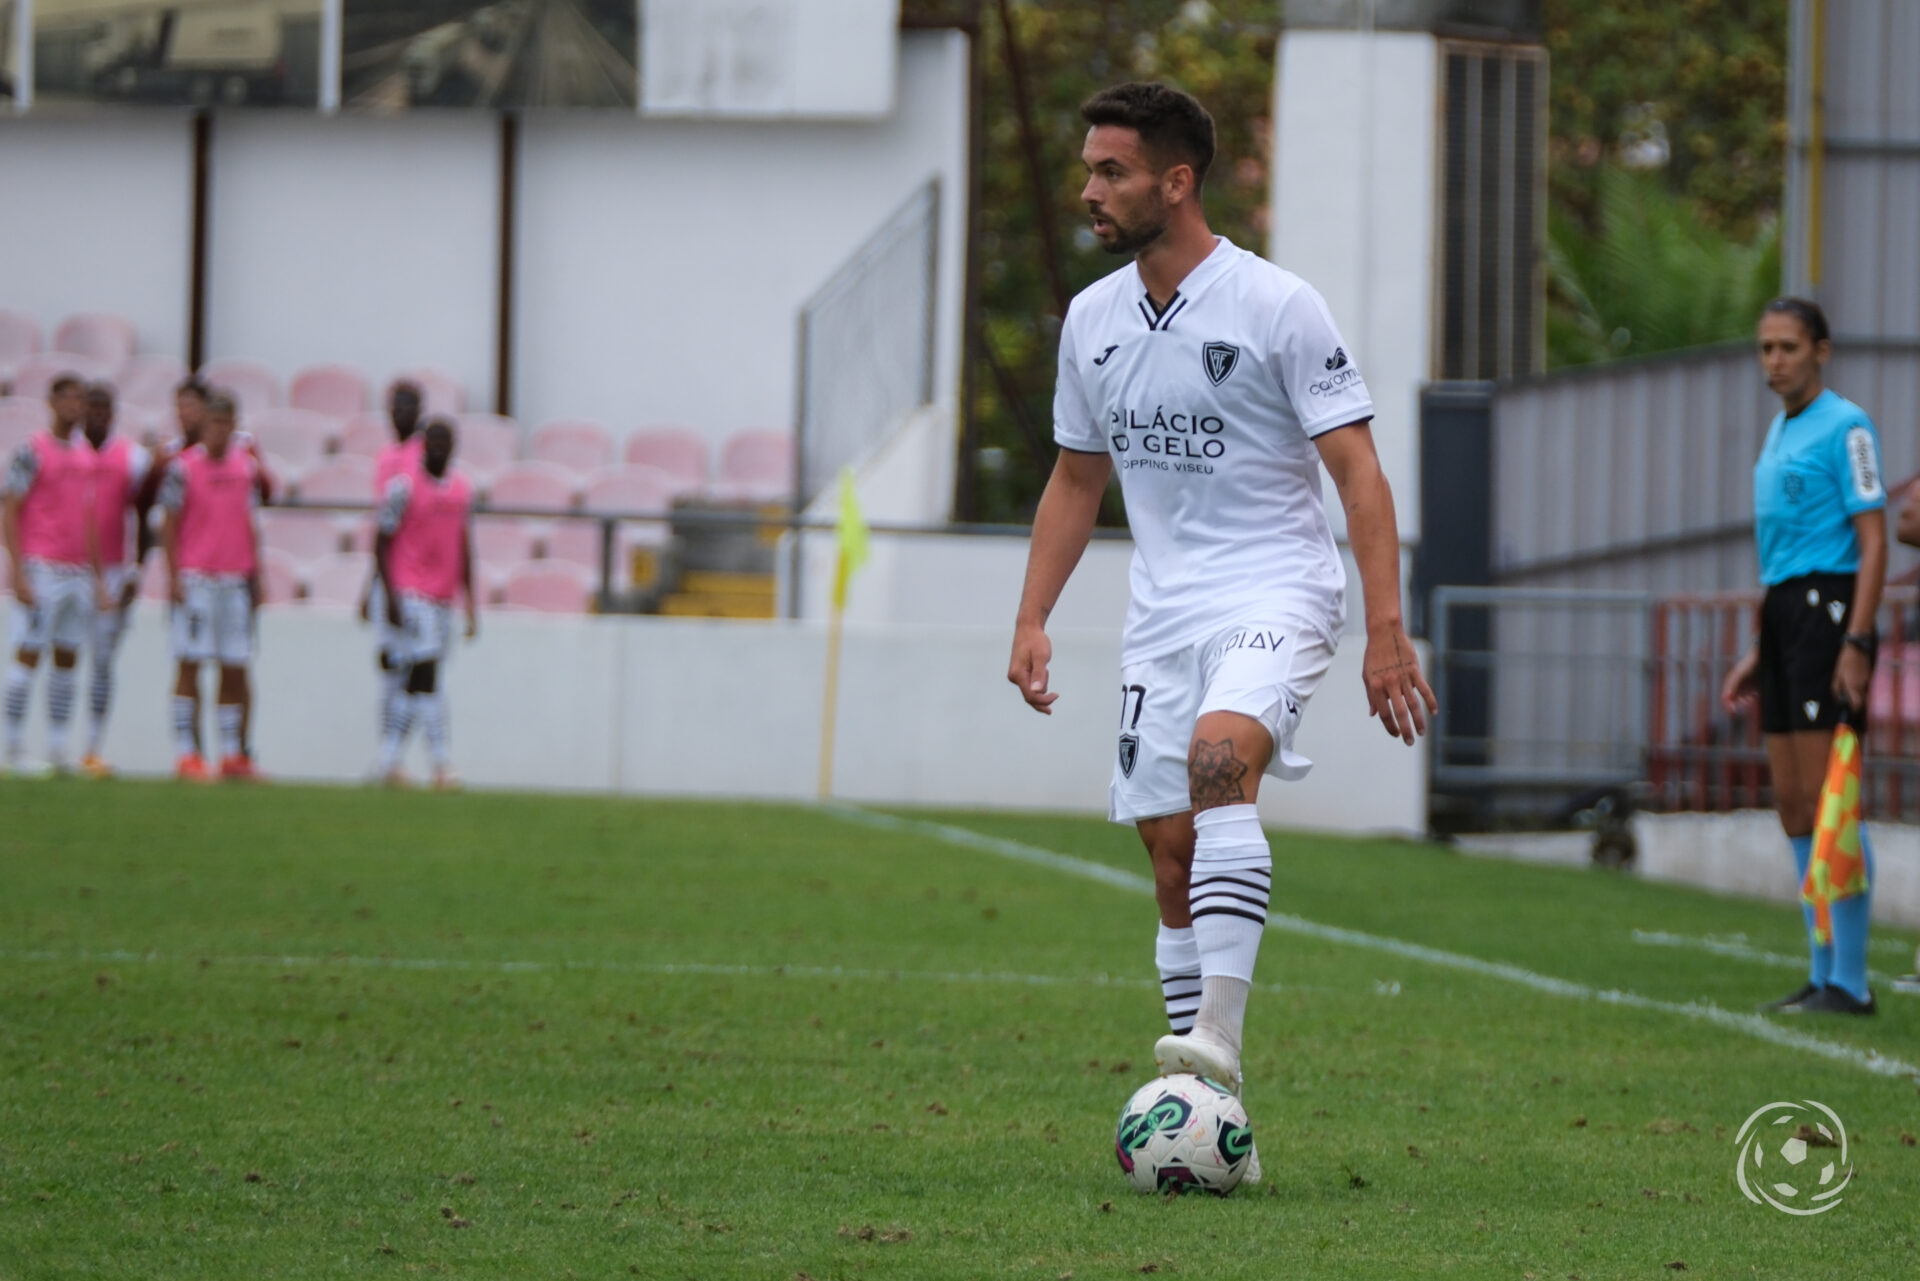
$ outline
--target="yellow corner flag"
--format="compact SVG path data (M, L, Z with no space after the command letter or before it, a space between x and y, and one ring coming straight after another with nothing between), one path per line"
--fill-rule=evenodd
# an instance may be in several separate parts
M852 577L869 559L868 528L860 508L852 468L848 466L841 471L837 528L837 561L832 606L837 612L845 607L848 585Z
M1831 942L1831 904L1868 891L1865 861L1860 837L1861 815L1862 754L1859 739L1851 727L1842 723L1835 731L1828 769L1819 798L1813 849L1802 891L1803 901L1815 908L1815 941L1823 945Z

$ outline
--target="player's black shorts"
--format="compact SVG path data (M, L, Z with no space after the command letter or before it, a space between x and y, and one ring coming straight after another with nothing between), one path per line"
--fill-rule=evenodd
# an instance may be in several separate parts
M1769 587L1761 606L1758 681L1758 699L1762 732L1771 734L1834 728L1848 711L1832 691L1833 676L1842 651L1855 583L1854 574L1807 574ZM1865 707L1845 718L1860 732L1866 731Z

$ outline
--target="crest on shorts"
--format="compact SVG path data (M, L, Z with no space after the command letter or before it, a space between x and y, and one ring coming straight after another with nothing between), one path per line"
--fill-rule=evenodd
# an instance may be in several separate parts
M1211 382L1216 386L1224 382L1236 366L1239 354L1237 346L1222 342L1209 342L1203 348L1203 358L1205 370Z
M1129 778L1137 762L1139 746L1139 737L1132 733L1123 733L1118 739L1118 762L1123 776Z

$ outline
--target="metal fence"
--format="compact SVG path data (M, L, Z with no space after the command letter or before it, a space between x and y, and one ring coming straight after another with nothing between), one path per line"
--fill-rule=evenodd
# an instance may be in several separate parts
M802 308L799 327L797 511L825 490L843 466L856 463L880 443L906 412L932 401L936 318L939 183L931 180L900 206Z
M1666 811L1714 811L1771 806L1771 791L1757 715L1725 711L1720 696L1725 677L1756 635L1758 592L1662 597L1630 592L1441 587L1433 593L1434 686L1442 707L1433 728L1432 788L1440 795L1475 794L1506 810L1562 809L1573 797L1607 788L1630 788L1642 806ZM1869 813L1881 818L1920 819L1920 631L1913 588L1890 588L1878 622L1883 641L1870 690L1865 799Z

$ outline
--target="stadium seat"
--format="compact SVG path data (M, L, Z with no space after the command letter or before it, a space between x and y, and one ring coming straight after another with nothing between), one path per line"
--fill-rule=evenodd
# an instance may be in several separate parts
M337 455L323 460L303 474L295 487L300 502L311 503L371 505L374 480L374 465L372 460L352 455Z
M555 420L544 424L535 430L530 439L527 455L529 459L556 463L583 476L608 463L612 456L611 436L599 423L583 420Z
M464 412L465 405L463 392L458 380L443 372L428 369L397 372L383 390L381 404L385 407L394 384L404 381L414 382L421 390L423 397L423 416L458 415Z
M709 481L709 461L706 441L699 433L677 428L645 428L635 432L626 439L623 455L627 463L648 465L660 468L686 487L686 492L698 492L705 489Z
M328 557L304 567L307 586L306 600L311 604L357 608L371 575L372 559L367 554L351 553Z
M602 523L598 520L580 519L561 519L552 523L544 538L544 559L575 565L589 572L597 583L601 567Z
M260 578L262 603L277 605L293 603L300 596L300 567L290 555L280 549L269 546L262 551L260 562Z
M272 371L259 363L238 359L223 359L209 362L201 367L199 375L212 389L234 396L241 416L249 416L281 404L279 383Z
M345 549L341 529L335 517L327 513L268 507L259 514L261 539L265 547L286 554L295 564L306 565L340 553Z
M374 550L378 521L370 514L365 516L337 517L336 521L344 544L344 550L355 552L370 553Z
M54 380L62 375L73 375L89 381L110 379L116 368L108 363L82 354L53 351L27 356L16 365L11 382L12 396L44 401Z
M394 440L391 424L385 413L358 413L348 418L341 427L337 448L339 453L376 460L385 447Z
M563 512L571 510L577 505L581 487L580 478L569 470L554 463L537 461L511 462L495 476L488 488L487 506L496 509L514 509L537 512Z
M56 329L52 345L54 350L92 357L110 366L116 371L134 356L137 345L137 335L134 325L123 317L104 313L84 313L67 317Z
M557 561L537 561L516 568L508 576L501 590L501 603L508 607L540 612L574 614L584 613L589 610L594 589L593 577L579 566Z
M42 335L40 327L34 318L23 313L0 309L0 385L9 382L17 365L27 357L39 353L42 347Z
M795 442L791 432L761 431L742 431L728 438L722 449L719 483L715 488L715 496L728 501L768 502L789 501L794 497Z
M119 369L115 385L119 401L172 414L175 388L188 377L188 371L184 362L174 357L159 355L134 356Z
M288 405L294 408L305 409L343 419L365 410L368 390L366 378L357 370L343 364L322 364L302 369L293 376L288 389Z
M337 438L339 420L311 410L292 408L273 408L246 413L245 420L248 428L260 442L263 449L299 470L307 470L330 452Z
M671 509L675 499L691 491L684 482L659 467L642 464L604 466L590 476L583 494L582 507L585 511L608 514L666 515Z
M473 520L476 593L484 600L493 601L512 572L538 556L548 528L546 523L527 518L478 515Z
M50 422L51 414L44 400L12 396L0 399L0 457L9 457L18 445L26 442L32 435Z
M519 458L522 434L518 424L512 418L486 413L463 414L454 415L457 431L454 454L455 466L468 475L480 490L486 491L504 468Z

